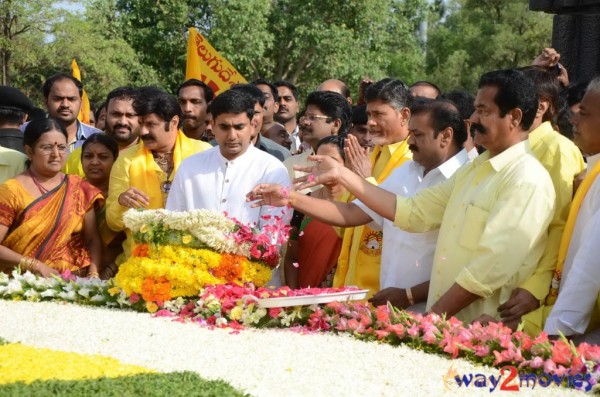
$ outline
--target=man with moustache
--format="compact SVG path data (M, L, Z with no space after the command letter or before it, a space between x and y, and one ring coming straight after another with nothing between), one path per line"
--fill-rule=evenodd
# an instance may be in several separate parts
M177 90L178 99L183 115L183 130L188 138L199 140L203 137L206 125L205 120L207 112L207 107L214 95L213 90L202 81L195 79L189 79L179 86Z
M108 95L106 101L107 105L107 109L105 121L105 133L116 140L119 148L119 152L137 144L139 140L139 117L134 110L133 105L138 93L136 89L129 87L120 87L111 91ZM78 148L70 154L63 170L68 174L73 174L85 177L81 163L81 148Z
M334 202L296 194L290 204L296 209L323 222L342 227L357 226L372 222L384 229L380 279L381 291L377 292L369 301L376 306L383 305L389 302L396 307L413 311L424 312L438 231L434 230L424 233L409 233L394 226L393 222L384 218L367 207L358 199L350 203ZM438 101L411 106L411 118L409 124L410 135L408 139L409 147L413 154L413 161L408 161L394 171L379 187L404 197L410 197L420 191L449 179L469 158L463 146L467 133L464 123L456 107L449 102Z
M124 253L116 259L116 265L120 264L130 256L133 245L131 232L125 229L122 217L124 212L131 208L142 208L153 209L164 208L174 176L182 160L191 155L211 148L210 144L188 138L181 129L183 118L181 108L174 97L154 87L141 88L133 104L133 110L140 118L140 144L128 148L121 152L112 169L109 187L109 196L106 203L106 222L113 231L125 231L127 238L123 244Z
M318 92L316 91L309 94L305 101L305 107L301 117L299 126L305 143L310 146L310 150L293 156L287 159L284 163L287 169L291 180L297 177L304 175L304 173L294 170L294 166L306 166L308 163L308 156L315 153L318 143L322 138L333 135L338 135L346 138L350 126L351 112L351 107L340 94L328 91ZM303 193L307 193L311 190L307 190Z
M274 116L274 120L284 125L289 134L292 141L292 153L297 153L300 149L301 141L299 135L299 126L296 118L299 108L297 88L292 84L286 81L281 80L274 83L273 85L277 88L279 100L279 107Z
M83 87L80 81L69 75L64 73L59 73L52 76L45 81L42 88L43 93L48 116L57 119L66 128L68 136L68 149L69 153L82 145L86 138L95 133L103 132L101 130L80 122L77 118L82 104L82 95ZM27 123L20 127L24 132Z
M547 229L555 210L555 192L548 173L532 154L527 137L527 132L533 122L538 106L537 96L533 83L517 70L501 70L487 73L481 77L475 104L476 110L470 118L471 128L475 129L475 141L487 149L485 153L459 170L447 181L424 190L409 198L393 194L375 186L323 156L312 156L317 163L312 169L314 181L305 185L310 186L316 183L340 183L376 213L394 222L396 226L411 232L425 232L440 228L427 301L427 310L441 315L452 316L469 323L485 314L499 320L498 306L508 300L513 290L532 274L545 248L547 240Z

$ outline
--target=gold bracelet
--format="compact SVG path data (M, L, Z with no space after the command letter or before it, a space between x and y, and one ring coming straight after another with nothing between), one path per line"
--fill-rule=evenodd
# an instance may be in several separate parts
M87 277L89 278L96 277L94 278L99 278L99 273L97 272L88 272Z
M411 288L407 288L405 291L407 296L408 301L410 306L413 306L415 304L414 297L413 299Z

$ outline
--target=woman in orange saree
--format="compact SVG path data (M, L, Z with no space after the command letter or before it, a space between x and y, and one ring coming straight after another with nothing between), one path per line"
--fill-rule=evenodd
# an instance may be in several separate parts
M94 205L102 200L101 192L78 176L66 176L61 173L67 154L67 133L63 126L54 119L39 119L31 122L27 127L24 134L24 147L29 160L27 170L0 186L0 270L9 271L17 266L45 276L68 270L83 275L98 276L101 253L101 247L95 220Z

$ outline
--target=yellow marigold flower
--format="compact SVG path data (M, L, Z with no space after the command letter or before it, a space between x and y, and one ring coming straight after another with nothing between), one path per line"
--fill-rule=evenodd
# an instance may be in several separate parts
M193 240L192 236L188 235L184 235L182 238L182 242L185 244L189 244Z
M153 313L157 311L158 310L158 306L153 302L146 302L146 310L147 308L148 312Z

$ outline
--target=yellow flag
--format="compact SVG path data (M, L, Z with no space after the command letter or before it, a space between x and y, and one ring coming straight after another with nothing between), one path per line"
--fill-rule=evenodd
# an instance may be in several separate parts
M83 90L82 97L82 102L79 114L78 115L78 120L83 123L88 124L90 123L90 103L89 99L85 90ZM81 82L81 73L75 58L73 58L72 63L72 76Z
M213 47L206 39L196 28L189 28L189 34L187 50L186 75L186 80L191 79L198 79L211 87L216 95L230 88L232 85L240 83L247 83L247 80L222 56Z

